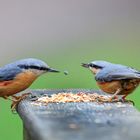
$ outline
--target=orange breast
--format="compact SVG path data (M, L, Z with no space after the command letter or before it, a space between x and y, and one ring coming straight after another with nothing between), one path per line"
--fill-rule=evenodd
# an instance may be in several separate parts
M139 84L140 82L140 80L138 79L131 79L129 80L130 79L126 80L115 81L107 82L97 82L101 90L102 90L107 93L113 94L119 89L122 91L118 94L120 95L124 95L132 93L136 88Z
M120 82L118 81L113 81L111 82L97 82L97 83L101 90L102 90L107 93L114 94L117 90L122 88Z
M17 93L24 90L30 86L37 77L34 73L30 71L28 71L18 74L14 80L8 81L0 82L0 94L1 98L3 96L9 96Z

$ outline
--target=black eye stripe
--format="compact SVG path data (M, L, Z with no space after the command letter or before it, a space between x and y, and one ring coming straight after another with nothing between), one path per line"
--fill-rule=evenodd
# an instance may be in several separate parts
M36 66L32 65L17 65L21 68L26 69L30 69L43 70L48 70L50 68Z
M104 68L102 67L97 65L90 63L92 64L89 64L90 67L97 68Z
M90 67L94 67L96 65L92 64L89 64Z

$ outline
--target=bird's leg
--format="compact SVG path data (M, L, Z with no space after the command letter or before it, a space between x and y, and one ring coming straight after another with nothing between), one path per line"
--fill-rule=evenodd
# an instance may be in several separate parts
M20 95L22 96L17 96L13 95L10 97L12 97L11 101L12 99L11 110L14 111L16 107L19 103L21 101L27 97L30 93L26 93L24 94Z
M4 99L12 101L16 101L13 99L12 99L8 96L3 96Z
M3 96L3 98L8 100L12 101L11 110L14 114L16 111L15 110L16 106L21 100L18 99L18 97L13 95L14 96L11 96L15 98L11 98L8 96Z
M117 95L121 92L121 89L118 89L110 98L109 100L110 102L114 100L112 99L115 99Z
M127 94L125 95L121 98L125 101L127 96L129 95Z
M129 95L127 94L125 95L121 98L122 103L123 102L133 103L131 104L135 105L135 104L132 100L128 100L125 98Z
M118 99L118 101L132 103L134 105L136 104L132 101L131 100L127 100L126 97L129 95L127 94ZM109 101L113 101L113 99L122 91L119 89L114 93L116 94L112 95L110 99L109 100Z
M3 96L4 99L12 100L8 97L10 96Z
M17 100L19 100L23 98L28 96L30 93L25 93L20 96L12 95L11 97Z

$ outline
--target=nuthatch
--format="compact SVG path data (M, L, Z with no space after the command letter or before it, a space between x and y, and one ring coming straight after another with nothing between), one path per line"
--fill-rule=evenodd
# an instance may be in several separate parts
M11 96L15 99L14 102L15 103L23 99L24 95L18 98L19 97L13 95L15 94L26 89L27 88L33 83L36 78L43 74L47 72L59 72L59 71L49 67L46 63L40 60L32 58L27 58L29 59L23 59L6 65L0 68L0 97L2 97L6 99L8 99L9 96ZM14 104L13 105L14 107Z
M125 100L126 96L134 91L138 86L140 82L140 71L138 71L130 67L119 64L114 64L109 62L103 61L94 61L86 64L84 63L83 62L82 66L90 69L95 76L95 80L96 80L98 85L102 91L106 92L107 93L112 94L114 95L110 98L112 99L118 95L123 95L122 98L122 100Z

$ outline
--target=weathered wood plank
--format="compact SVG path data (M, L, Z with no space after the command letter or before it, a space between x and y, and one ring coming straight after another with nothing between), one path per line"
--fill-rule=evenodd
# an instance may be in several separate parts
M98 140L125 140L123 139L132 140L140 140L140 113L130 104L107 103L101 104L95 102L93 103L58 103L60 104L52 103L45 106L38 106L32 105L30 99L26 99L19 104L17 110L19 114L23 121L23 122L27 137L26 135L25 140L65 140L93 140L91 139ZM33 96L41 96L44 94L51 94L61 92L77 92L81 91L88 92L94 92L94 90L67 90L32 90Z

